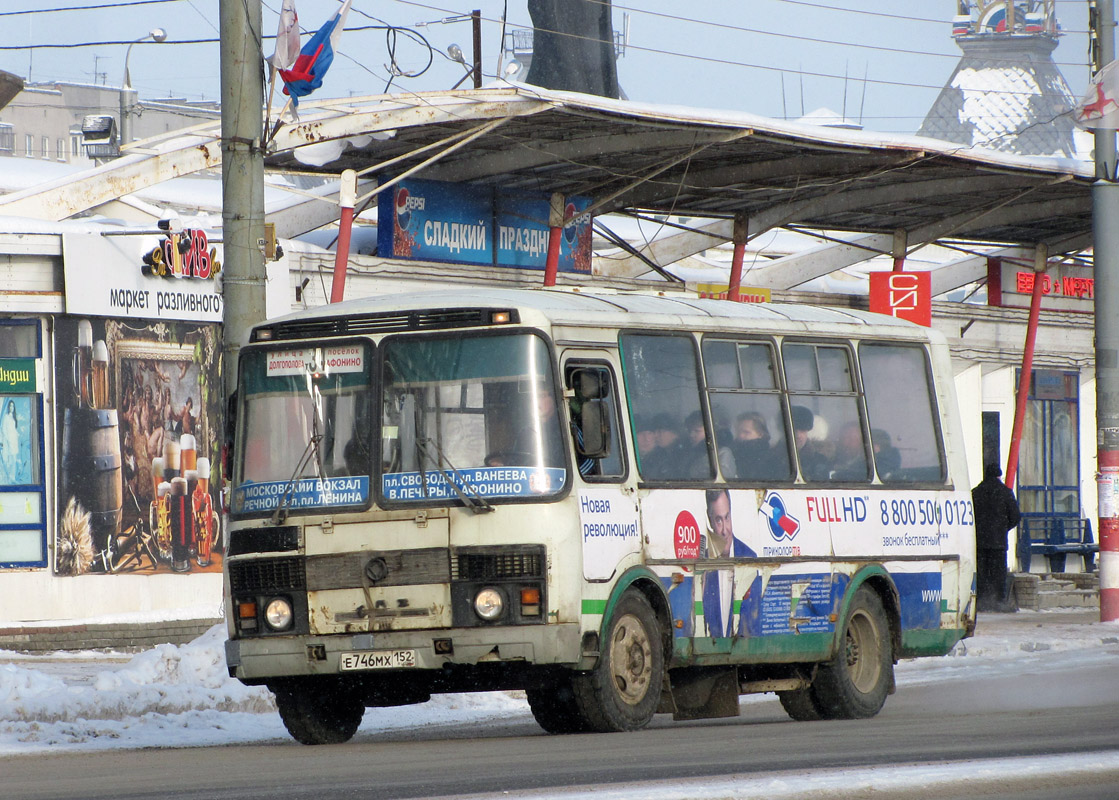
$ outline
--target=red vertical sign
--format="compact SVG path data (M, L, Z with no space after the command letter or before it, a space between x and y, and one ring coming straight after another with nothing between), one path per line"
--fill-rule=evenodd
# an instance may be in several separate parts
M870 272L870 288L869 305L870 311L900 318L926 326L931 326L931 280L929 272L891 272Z

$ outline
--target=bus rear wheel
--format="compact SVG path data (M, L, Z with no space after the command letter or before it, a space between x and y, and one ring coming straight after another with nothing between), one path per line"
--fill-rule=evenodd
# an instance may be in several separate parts
M811 689L812 699L821 716L827 719L856 719L872 717L881 709L893 685L893 664L889 623L880 597L871 589L864 585L857 590L847 615L839 650L830 663L821 665Z
M648 600L639 591L631 589L624 593L615 608L601 646L601 651L597 664L591 671L574 675L572 681L575 698L591 730L602 732L636 731L649 723L658 707L665 674L665 659L663 642L656 616Z
M303 686L273 688L278 710L285 727L294 739L305 745L338 744L350 740L356 732L361 722L365 708L361 701L340 687L320 688L312 688Z

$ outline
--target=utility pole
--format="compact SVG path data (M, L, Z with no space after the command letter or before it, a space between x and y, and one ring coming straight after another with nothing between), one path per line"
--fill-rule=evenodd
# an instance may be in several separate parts
M265 232L264 228L263 131L263 58L261 46L262 13L260 0L220 0L221 104L224 266L223 271L223 371L226 397L230 396L236 383L238 354L251 326L264 319L266 275L264 254Z
M1097 444L1098 468L1100 617L1102 623L1119 619L1119 228L1115 225L1119 217L1119 185L1116 181L1116 130L1097 128L1095 134L1096 181L1092 189L1093 209L1095 363L1097 402ZM1094 67L1097 72L1115 58L1114 23L1114 0L1092 0L1089 5L1093 43Z

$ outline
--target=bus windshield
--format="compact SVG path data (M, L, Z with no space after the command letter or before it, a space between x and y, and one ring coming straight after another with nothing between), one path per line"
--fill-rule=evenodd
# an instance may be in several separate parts
M233 500L233 513L246 515L323 507L365 506L368 501L372 454L370 348L361 343L295 349L246 351L241 362L241 404L238 416L242 439Z
M548 344L531 332L499 335L394 337L383 344L382 495L386 502L458 500L477 510L488 507L488 499L552 496L564 489L567 475L564 435Z

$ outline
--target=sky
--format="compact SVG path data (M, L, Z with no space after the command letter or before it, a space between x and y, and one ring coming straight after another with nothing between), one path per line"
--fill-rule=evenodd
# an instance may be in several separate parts
M623 0L613 5L614 29L628 31L627 46L618 63L620 85L633 101L751 112L777 118L795 118L824 106L844 114L872 131L906 134L915 132L961 56L950 34L957 0L845 0L688 0ZM0 68L35 82L59 81L121 85L127 44L162 26L169 34L165 44L146 42L133 46L128 63L131 80L143 99L176 97L196 100L219 98L218 0L6 0L0 13ZM482 17L482 63L487 82L497 75L503 15L507 12L506 31L531 25L526 0L473 0L459 7L448 0L354 0L338 56L316 98L450 88L464 75L464 68L446 56L446 47L457 42L470 61L471 29L469 21L440 21L478 8ZM1087 0L1057 0L1057 16L1065 33L1053 55L1075 96L1087 87ZM335 11L339 0L295 0L305 39ZM263 0L264 36L274 37L281 0ZM385 29L356 30L386 24L412 32L396 32L394 48ZM391 51L399 71L419 75L390 77ZM265 38L265 56L272 53L272 39ZM97 5L96 9L47 11Z
M292 744L265 688L245 686L227 675L224 659L225 626L218 625L194 641L181 646L161 645L134 655L83 652L34 655L0 651L0 775L5 756L145 747L188 747L278 742ZM1029 673L1057 674L1073 665L1119 664L1119 622L1093 623L1095 611L1082 611L1074 618L1058 611L1021 611L1017 614L982 616L976 636L961 643L946 657L904 661L896 668L899 693L911 686L995 676L1006 680L1007 696L1032 703L1012 686L1015 675ZM657 783L656 796L662 800L714 798L735 799L834 798L836 789L873 788L887 796L889 792L966 781L1028 780L1030 775L1058 776L1119 770L1119 751L1087 754L894 766L871 769L822 770L761 776L747 775ZM368 710L355 741L386 730L418 730L445 725L500 725L532 719L522 692L437 695L426 704ZM624 784L597 788L594 795L608 800L643 800L651 795L649 785ZM541 793L502 793L501 797L573 798L586 796L587 790L574 787ZM749 716L751 703L776 703L772 694L742 697L742 715Z

